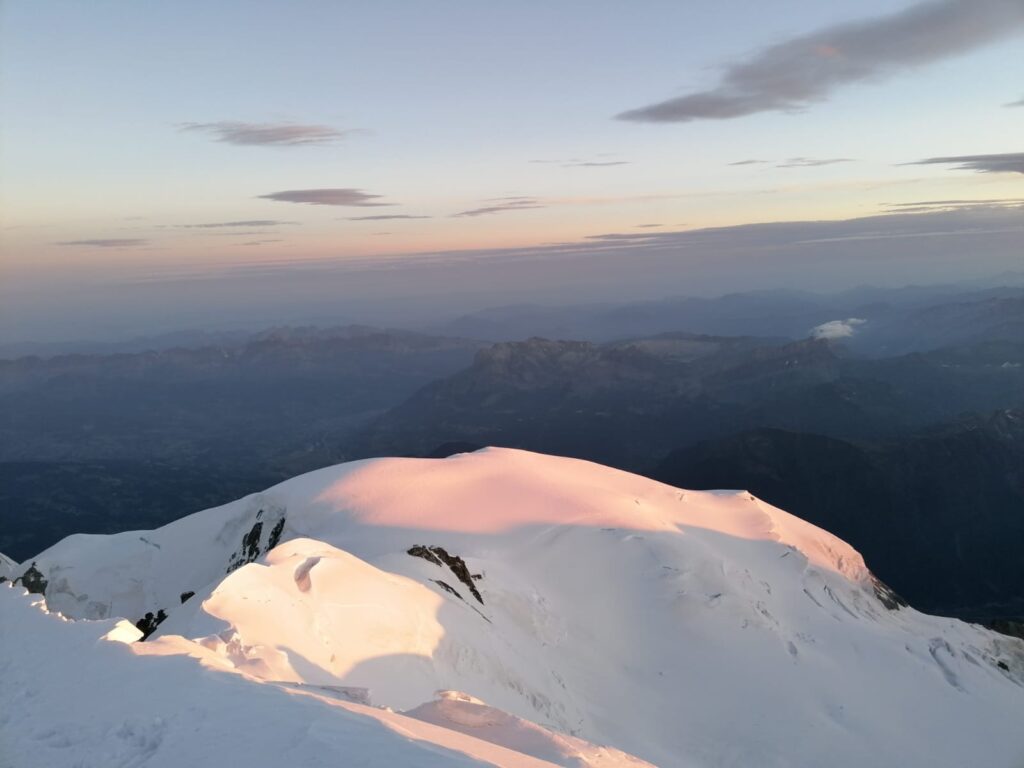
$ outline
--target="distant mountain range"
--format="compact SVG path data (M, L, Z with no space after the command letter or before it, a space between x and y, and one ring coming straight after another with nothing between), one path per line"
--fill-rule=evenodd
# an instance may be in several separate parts
M1020 340L1024 321L1024 272L1013 272L978 281L941 285L918 285L899 288L859 287L833 293L787 290L764 290L733 293L715 297L673 296L655 300L553 305L525 304L493 307L441 319L425 320L410 330L435 336L474 339L485 342L516 341L537 337L603 342L681 332L718 336L756 336L801 340L822 324L854 318L864 321L846 343L859 354L884 356L992 339ZM104 355L166 350L237 346L265 338L301 335L371 335L382 332L378 328L356 325L347 319L342 326L326 320L318 326L284 327L273 329L190 329L124 339L47 342L20 341L0 343L0 360L29 356L52 357L71 354Z
M618 330L618 341L531 339L498 343L367 327L283 328L211 343L117 354L82 354L0 360L0 550L23 559L72 531L103 532L154 526L326 464L374 455L440 456L493 444L586 458L686 485L745 487L845 536L870 556L881 574L917 605L970 618L1021 617L1020 573L1014 555L1024 544L1020 523L1021 460L1012 409L1024 408L1024 336L1019 288L860 290L830 297L772 292L617 307L495 311L491 319L515 317L542 326L554 315L573 319L576 328ZM711 326L746 330L742 335L703 334L674 324L702 316ZM665 325L671 330L643 336L630 331ZM914 557L892 557L895 541Z
M358 442L360 454L425 454L442 442L497 444L552 451L642 470L675 448L761 426L854 439L891 437L971 411L985 412L1024 404L1024 343L989 343L879 359L852 358L829 340L813 339L783 344L762 339L673 335L604 345L536 339L499 344L479 352L470 368L428 385L375 421Z
M643 302L556 307L531 305L501 307L465 315L438 327L438 333L497 341L514 341L534 337L605 342L681 331L720 336L768 336L795 339L805 338L817 327L833 321L854 318L863 321L845 342L859 354L884 356L994 339L1012 340L1024 338L1024 276L1007 276L1006 284L986 287L942 286L895 289L859 288L833 294L773 290L739 293L713 298L682 297Z

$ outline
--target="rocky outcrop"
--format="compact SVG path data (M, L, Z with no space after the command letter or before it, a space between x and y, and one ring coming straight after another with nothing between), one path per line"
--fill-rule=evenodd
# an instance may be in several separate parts
M273 509L267 512L267 518L275 520L264 541L264 516L265 510L261 508L257 512L255 521L249 530L243 535L240 546L230 557L225 573L230 573L247 564L254 562L263 554L271 550L278 545L285 526L286 518L283 510L277 510Z
M447 566L456 578L465 585L473 596L480 604L484 603L481 595L474 582L483 577L479 574L471 574L465 562L461 557L450 555L443 547L416 545L407 550L407 554L424 559L438 566L443 567ZM443 582L434 580L443 588L462 599L461 595L449 585Z

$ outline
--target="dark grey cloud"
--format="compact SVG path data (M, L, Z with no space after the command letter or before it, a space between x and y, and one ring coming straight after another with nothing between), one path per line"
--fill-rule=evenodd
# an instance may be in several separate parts
M727 65L718 85L708 90L691 93L619 114L618 119L648 122L686 122L704 119L729 119L767 111L796 111L827 98L832 91L850 83L880 80L916 66L921 66L974 49L1024 30L1024 3L1019 0L926 0L892 14L827 27L776 44L742 60Z
M245 242L240 245L249 247L260 246L268 244L283 242L283 240L279 239L266 239L262 240L258 240Z
M511 211L534 209L546 207L542 202L535 198L529 197L506 197L492 199L485 201L493 204L451 214L455 217L473 217Z
M281 146L297 146L320 145L336 142L352 132L339 130L329 126L287 123L252 123L233 121L221 121L201 123L193 122L181 124L181 130L199 132L213 136L216 141L238 145Z
M1024 98L1006 104L1005 107L1024 107Z
M787 159L779 164L775 167L783 168L806 167L816 167L848 162L852 162L852 158L829 158L821 159L801 157Z
M915 165L927 165L932 164L951 165L956 169L992 173L1024 173L1024 152L1013 153L969 155L928 158L908 164Z
M295 225L299 222L278 220L258 219L256 220L246 220L178 225L178 228L193 229L207 229L230 228L239 227L243 228L254 227L268 227L290 225Z
M351 221L372 221L395 220L426 219L432 218L430 216L422 215L400 214L382 214L378 215L374 215L351 217L345 217Z
M381 207L393 204L378 202L374 201L382 196L374 194L370 194L358 189L348 188L332 188L326 189L288 190L271 193L259 196L260 198L278 201L319 205L366 207Z
M74 246L108 248L135 247L146 245L149 241L145 239L129 238L100 238L98 239L89 239L66 241L59 242L58 244L64 246Z
M657 223L648 223L636 225L637 228L658 228L663 226L663 224Z
M763 164L768 162L768 161L757 159L745 159L747 160L736 161L727 164L733 166L741 166L757 164Z

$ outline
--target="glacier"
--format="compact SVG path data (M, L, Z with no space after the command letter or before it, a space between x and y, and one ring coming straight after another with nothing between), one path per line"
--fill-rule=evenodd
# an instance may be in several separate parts
M961 766L977 759L1006 768L1024 765L1024 641L956 620L926 615L906 605L873 575L859 554L842 540L742 491L689 492L585 461L491 448L441 459L373 459L320 469L232 503L194 514L153 531L71 536L24 563L6 565L9 581L0 592L0 765L22 765L334 764L341 753L350 765L783 766Z

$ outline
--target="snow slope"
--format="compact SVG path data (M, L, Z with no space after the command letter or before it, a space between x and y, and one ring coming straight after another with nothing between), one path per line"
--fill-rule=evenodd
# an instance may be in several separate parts
M78 768L216 766L349 766L449 768L457 766L495 765L516 768L549 768L554 764L412 718L346 700L330 689L295 689L259 684L238 675L219 673L181 656L151 658L135 656L128 644L142 634L124 620L67 622L45 610L41 600L16 589L0 588L0 691L4 705L0 711L0 766L74 766Z
M504 449L490 449L440 460L378 459L327 468L150 532L69 537L18 569L33 568L51 609L79 619L150 618L151 638L125 647L135 670L171 662L263 692L298 691L322 707L341 705L316 691L338 691L371 713L390 706L459 738L560 765L634 765L630 754L662 766L961 766L984 754L988 766L1024 765L1024 642L950 619L927 616L903 606L873 578L856 551L835 537L743 492L690 493L591 463ZM10 700L9 682L0 676L0 697Z

